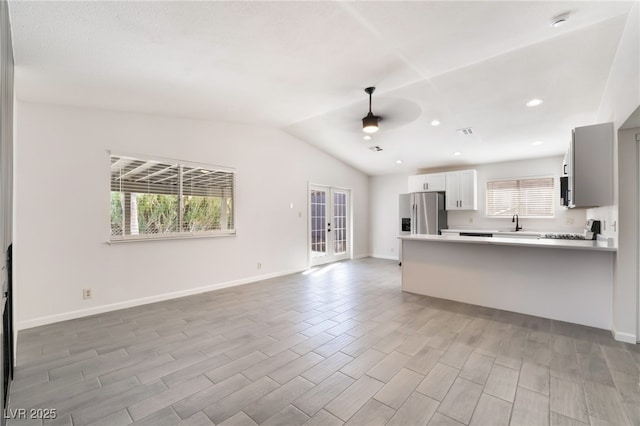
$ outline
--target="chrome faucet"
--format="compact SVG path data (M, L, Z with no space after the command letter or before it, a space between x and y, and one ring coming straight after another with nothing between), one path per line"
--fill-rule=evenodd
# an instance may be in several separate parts
M512 222L515 222L516 226L515 225L515 230L516 232L520 230L522 230L522 226L519 226L519 219L518 214L514 214L512 218Z

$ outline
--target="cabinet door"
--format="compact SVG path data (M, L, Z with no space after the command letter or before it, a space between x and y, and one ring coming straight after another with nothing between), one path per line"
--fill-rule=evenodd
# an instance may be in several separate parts
M446 200L446 210L459 210L459 176L458 172L446 172L446 179L445 184L446 190L445 194Z
M570 197L571 205L577 207L593 207L613 204L613 175L612 171L613 157L613 139L614 131L612 122L576 128L574 132L573 153L573 180L571 184L573 191Z
M408 192L411 193L416 192L420 192L422 191L423 183L423 175L413 175L408 177Z
M575 134L573 131L572 135L572 139L569 145L569 149L566 156L567 162L567 179L568 185L566 197L567 197L567 206L574 207L574 152Z
M408 192L428 192L445 191L445 173L437 173L435 174L429 174L415 175L409 176L408 183Z
M446 210L477 210L477 177L476 170L462 170L464 171L446 172Z
M459 198L460 202L459 205L461 210L477 210L477 202L476 187L477 185L476 170L465 170L459 172L458 176L459 186Z
M432 192L437 191L446 191L445 184L445 173L435 173L431 174L425 175L426 191Z

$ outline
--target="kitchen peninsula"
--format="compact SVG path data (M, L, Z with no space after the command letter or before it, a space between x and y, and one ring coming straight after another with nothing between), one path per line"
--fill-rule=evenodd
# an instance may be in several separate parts
M611 330L613 274L616 249L603 242L484 237L470 237L414 234L399 237L402 242L402 287L403 291L580 324Z

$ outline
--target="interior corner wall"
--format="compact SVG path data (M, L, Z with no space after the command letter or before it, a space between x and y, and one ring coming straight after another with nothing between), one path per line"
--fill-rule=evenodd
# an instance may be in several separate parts
M408 178L408 174L396 174L390 175L371 176L370 180L370 250L371 256L377 258L397 260L398 258L400 244L398 239L399 231L399 194L407 193Z
M634 341L640 338L640 332L637 325L640 314L638 307L638 298L639 284L637 278L631 281L638 264L638 258L633 259L624 253L629 244L621 243L620 236L633 225L625 222L630 215L619 215L620 198L625 195L620 185L623 179L633 179L634 168L630 168L623 165L629 159L625 157L628 153L626 148L620 149L619 132L621 126L640 104L640 3L636 2L632 7L615 56L596 119L597 123L614 122L614 169L619 172L614 174L614 205L593 209L588 212L589 216L607 222L603 232L604 236L613 237L618 247L618 254L616 258L613 297L613 313L612 324L617 340Z
M271 128L23 102L18 102L15 187L16 191L15 274L17 293L17 325L20 329L91 314L302 270L308 267L307 195L309 182L351 189L353 204L353 257L365 257L368 253L368 176L282 131ZM107 150L148 155L232 167L236 169L236 236L107 244L110 232L109 175L110 158ZM82 288L93 289L93 299L82 300Z

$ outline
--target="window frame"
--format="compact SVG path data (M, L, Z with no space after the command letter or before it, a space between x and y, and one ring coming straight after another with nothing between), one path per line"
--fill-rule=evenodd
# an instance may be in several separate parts
M231 202L230 214L232 227L227 229L200 231L179 231L156 234L148 234L126 235L119 236L111 234L111 206L109 206L109 214L108 237L106 242L109 244L115 244L146 241L159 241L185 239L212 238L213 237L232 237L237 235L236 224L236 168L196 162L172 158L120 151L115 151L107 150L109 175L108 179L109 185L109 195L113 192L111 189L111 161L113 157L122 157L145 162L151 161L168 164L175 164L180 167L199 168L211 171L217 171L232 174L232 187L230 196ZM176 194L178 198L178 206L184 206L180 198L183 192L184 184L179 188Z
M541 176L533 176L505 178L495 178L487 179L485 183L485 217L491 219L498 219L511 218L514 214L518 214L518 218L535 219L556 219L557 201L555 195L557 187L557 176L551 175L543 175ZM535 215L525 215L520 213L511 213L503 215L493 215L489 214L489 183L494 182L520 181L535 180L539 180L542 179L551 179L552 183L551 195L551 210L552 214L547 216Z

